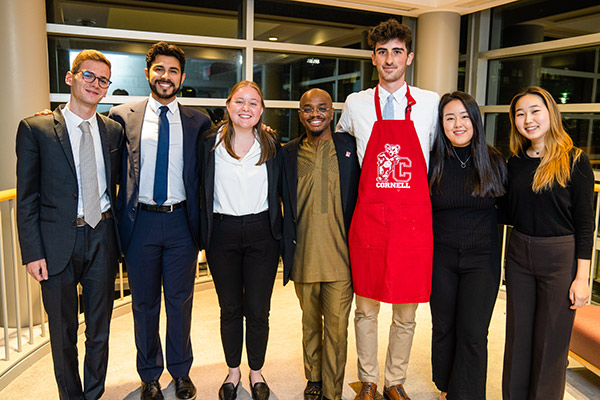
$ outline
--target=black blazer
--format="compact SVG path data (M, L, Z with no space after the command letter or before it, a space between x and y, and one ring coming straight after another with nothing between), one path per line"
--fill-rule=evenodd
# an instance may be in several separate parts
M19 125L16 140L17 168L17 223L23 264L45 258L49 275L55 275L64 270L72 255L75 244L77 224L78 187L74 159L65 121L61 110L65 105L61 105L51 114L32 117L22 120ZM112 210L115 211L116 186L120 173L121 146L123 131L120 125L100 114L96 114L102 147L108 191ZM110 218L114 226L117 235L116 218Z
M141 131L148 99L143 101L115 106L110 110L109 117L122 125L125 133L125 140L123 158L122 176L117 203L117 213L118 217L122 251L126 252L131 239L137 215L140 173L140 157ZM197 150L200 137L203 132L210 128L210 118L196 109L179 105L183 134L183 155L184 161L183 178L186 195L187 215L194 242L200 248L199 187L199 166L197 156Z
M215 152L212 150L216 142L216 136L209 137L215 130L210 130L203 135L199 149L201 164L201 233L203 248L208 250L211 235L213 219L214 189L215 171ZM277 157L273 157L266 162L268 185L268 200L269 216L272 236L277 240L280 240L282 236L282 215L279 190L280 170L277 165ZM281 148L278 144L277 151Z
M292 266L296 244L297 214L297 189L298 149L300 141L306 138L306 133L285 145L279 154L283 171L282 176L282 194L284 211L283 240L284 285L288 282ZM332 136L336 150L340 177L341 196L345 227L348 232L357 199L360 174L360 168L357 155L355 138L344 132L336 132Z

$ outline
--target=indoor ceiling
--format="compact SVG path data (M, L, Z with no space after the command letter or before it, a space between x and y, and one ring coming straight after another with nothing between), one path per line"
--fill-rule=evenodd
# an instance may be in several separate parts
M406 0L402 1L394 0L294 0L297 1L325 5L357 9L388 14L395 14L412 17L417 17L424 13L436 11L452 11L463 15L472 13L509 3L517 0L412 0Z

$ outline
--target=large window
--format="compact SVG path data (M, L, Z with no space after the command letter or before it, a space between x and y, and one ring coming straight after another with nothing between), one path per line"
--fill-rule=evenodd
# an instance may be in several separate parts
M255 52L254 79L260 86L266 99L299 100L302 93L311 88L320 88L330 93L334 102L344 102L346 97L352 93L375 85L377 81L377 73L369 60L357 60L309 55L291 54L267 52Z
M583 0L557 1L537 0L521 0L498 7L493 8L491 24L490 48L495 49L526 44L551 41L596 33L600 33L600 25L598 21L600 11L597 1Z
M68 101L69 89L63 81L75 54L85 48L94 48L104 52L113 65L110 92L98 110L105 113L110 106L131 100L125 96L149 96L149 89L144 73L146 51L152 43L162 40L178 44L186 53L186 79L180 93L181 103L199 108L218 121L223 117L225 101L231 87L241 79L256 80L267 99L264 121L280 133L284 141L294 138L301 132L297 113L298 101L303 92L316 86L331 93L337 116L347 96L351 93L374 85L378 79L370 60L371 51L367 50L366 35L369 28L391 17L390 15L283 0L223 0L216 3L205 0L176 0L167 2L156 0L131 0L123 1L101 0L47 0L48 40L50 63L51 100L55 103Z
M106 28L172 33L177 34L211 36L231 38L241 38L243 32L240 20L242 0L220 0L216 3L212 1L171 0L167 2L156 0L134 1L86 0L47 0L47 21L51 23Z
M402 18L396 15L384 15L363 10L345 9L308 3L294 2L283 0L255 0L254 36L255 40L338 47L362 49L369 49L366 38L368 28L390 17Z
M560 104L585 103L594 103L600 100L600 46L591 48L554 52L495 60L491 61L489 67L490 74L487 105L509 104L513 95L522 88L531 85L538 85L543 87L553 94L556 101Z
M71 38L49 36L49 47L51 82L51 93L69 93L70 89L64 82L65 73L69 70L75 56L83 49L92 48L102 51L111 62L112 66L111 86L108 94L115 94L135 96L147 96L151 93L144 72L146 67L145 56L149 44L124 41ZM181 46L186 54L185 78L180 95L184 97L215 98L223 98L227 96L229 90L242 76L241 66L242 50L208 48L185 46Z

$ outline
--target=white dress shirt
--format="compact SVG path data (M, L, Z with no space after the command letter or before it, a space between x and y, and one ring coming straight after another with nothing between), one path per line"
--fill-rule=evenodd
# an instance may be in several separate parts
M84 120L69 109L70 102L61 110L65 121L73 155L75 165L78 189L78 200L77 213L78 217L84 217L80 164L79 150L82 132L79 126ZM98 181L98 192L100 195L100 206L102 213L110 209L110 201L107 189L106 172L96 112L92 117L85 121L89 121L93 141Z
M361 167L365 152L374 124L377 119L374 101L375 88L371 88L356 93L350 94L345 101L342 115L336 127L336 131L344 131L354 136L357 141L357 153ZM436 132L438 113L439 95L434 92L410 86L410 93L417 103L412 106L411 119L414 123L426 163L429 164L429 155ZM406 92L406 82L402 87L392 94L394 98L394 120L405 120L405 110L407 105ZM380 86L379 91L379 97L382 113L387 99L390 94Z
M145 204L156 204L153 198L157 148L158 141L160 110L161 104L150 95L146 108L141 131L140 168L140 177L138 201ZM163 205L174 205L187 199L183 180L183 131L180 112L178 104L175 100L168 104L167 117L169 121L169 150L167 199Z
M261 148L259 142L255 139L254 143L248 153L242 158L237 160L230 155L222 142L215 148L215 175L214 190L213 213L239 216L259 213L268 210L268 181L266 163L256 166L261 154Z

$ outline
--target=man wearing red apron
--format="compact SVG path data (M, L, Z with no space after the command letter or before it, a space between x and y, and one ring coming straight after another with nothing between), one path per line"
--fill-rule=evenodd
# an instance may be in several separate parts
M337 129L348 132L356 137L359 160L362 165L358 199L349 234L349 243L353 285L356 295L355 327L358 358L358 376L362 384L356 400L374 400L379 378L377 356L377 319L380 302L392 303L393 312L385 367L384 396L387 400L410 399L403 388L415 326L415 314L418 303L429 301L431 286L432 254L433 245L430 201L427 179L427 169L430 147L435 132L439 97L436 93L409 86L405 81L406 68L411 64L414 56L411 50L412 38L410 28L391 19L373 28L369 33L369 44L373 49L372 61L378 72L379 86L348 96Z

